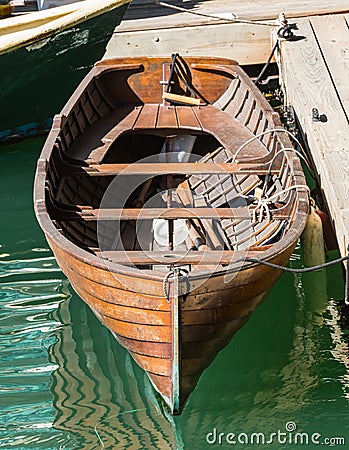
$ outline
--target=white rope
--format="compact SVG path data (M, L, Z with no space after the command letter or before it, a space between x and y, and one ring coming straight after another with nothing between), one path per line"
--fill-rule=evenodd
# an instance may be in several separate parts
M267 216L267 220L270 221L271 215L269 205L273 200L277 198L281 195L290 191L294 189L305 189L310 195L310 188L306 185L297 185L297 184L288 187L276 193L271 196L259 199L257 206L253 209L252 214L252 221L257 223L257 213L259 209L259 214L258 223L262 222L264 211Z
M288 187L276 193L271 196L263 200L266 200L268 202L272 201L272 200L277 198L281 195L294 189L305 189L309 194L310 192L310 188L306 185L297 185L297 184Z
M232 159L233 164L234 163L236 162L236 158L238 154L242 150L250 143L259 138L267 134L275 132L283 132L289 135L297 144L301 149L303 153L305 153L304 149L300 142L299 141L292 133L287 130L283 128L273 128L264 131L254 136L249 139L243 144L241 145L235 153ZM295 149L293 149L297 154L301 154L300 152ZM266 165L270 163L269 161L266 163L260 164L262 165ZM303 155L302 154L303 159L305 159Z
M270 162L270 165L269 170L271 169L273 164L275 161L277 156L282 153L288 151L296 152L299 157L308 165L308 161L307 160L303 155L303 154L296 149L292 147L283 147L275 153L275 154ZM268 163L269 165L269 162Z
M225 21L236 23L244 23L254 25L258 25L271 27L275 27L275 24L268 23L264 22L241 19L234 13L230 13L235 17L231 18L219 16L212 14L208 14L196 11L189 10L189 9L173 5L157 0L150 0L151 2L164 7L172 9L191 14L209 18L216 20Z

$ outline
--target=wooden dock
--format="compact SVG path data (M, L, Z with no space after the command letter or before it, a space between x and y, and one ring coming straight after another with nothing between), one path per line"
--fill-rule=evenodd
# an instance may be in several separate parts
M286 104L293 107L301 130L312 156L318 180L335 228L341 255L345 256L348 252L349 238L349 13L332 15L311 17L295 20L298 27L296 34L299 40L289 41L281 41L278 61ZM318 110L318 118L314 109Z
M273 46L271 38L279 13L284 13L289 22L296 23L299 30L295 32L299 39L292 41L281 41L278 61L286 105L293 107L306 142L311 153L318 179L333 222L342 256L346 255L349 242L349 207L347 203L349 196L349 94L349 0L335 0L331 2L324 0L294 0L287 4L280 0L256 0L252 3L235 0L212 0L208 1L188 0L184 2L179 0L164 0L172 6L186 8L188 12L178 11L155 3L151 0L133 0L123 21L116 29L103 58L137 56L167 56L175 52L185 55L210 55L236 59L242 65L260 64L265 62ZM192 12L207 15L200 16ZM239 20L232 23L234 17ZM315 114L317 109L319 118Z
M236 59L241 65L264 63L270 54L271 48L270 35L272 27L279 14L283 12L287 18L296 18L321 14L348 11L348 0L334 0L330 2L326 0L293 0L289 3L279 0L256 0L252 1L230 0L212 0L208 1L190 0L185 1L177 0L164 0L172 6L184 8L189 12L183 12L156 4L150 0L133 0L120 26L116 28L115 32L107 48L105 58L120 56L167 56L175 52L189 56L208 56L225 57ZM228 21L236 17L236 22ZM215 16L221 19L213 18L207 16ZM202 16L196 14L206 14Z

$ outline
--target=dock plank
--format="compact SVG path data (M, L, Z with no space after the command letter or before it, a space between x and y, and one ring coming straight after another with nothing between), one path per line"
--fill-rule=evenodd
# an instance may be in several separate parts
M349 117L349 91L348 86L349 64L349 51L348 28L348 24L344 15L331 15L324 17L314 17L309 20L316 35L320 49L326 62L330 75L333 81L338 94L339 99L342 105L347 117Z
M316 2L306 2L303 0L294 0L288 4L281 0L255 0L251 9L251 2L242 2L239 0L213 0L207 1L187 0L185 3L181 0L166 0L170 5L176 7L181 7L189 12L183 12L159 5L155 4L150 0L133 0L119 28L120 31L133 31L149 29L175 28L179 26L190 26L211 24L217 22L227 22L227 19L236 17L242 19L256 21L275 20L282 11L288 18L301 17L322 14L328 14L336 12L348 12L348 4L346 0L334 0L329 3L328 0L319 0ZM222 18L219 20L208 17L211 15Z
M167 56L175 52L179 52L184 56L208 56L234 58L241 64L258 64L265 63L271 51L270 40L270 31L280 13L284 12L288 19L313 15L343 12L348 12L348 0L337 0L330 2L326 0L310 1L294 0L288 4L280 0L256 0L251 8L250 2L243 2L239 0L216 0L204 1L190 0L184 2L180 0L168 0L169 4L186 8L189 12L181 12L155 4L150 0L133 0L122 22L115 30L106 50L104 58L137 56L151 55L156 56ZM218 15L222 20L191 14L190 12ZM252 21L252 23L236 22L229 22L227 18L233 19L235 13L238 19ZM260 25L264 22L271 26Z
M239 23L228 23L192 26L185 26L177 28L162 28L156 29L148 28L142 29L142 25L137 22L136 30L126 30L122 32L117 27L108 44L104 58L152 55L153 56L167 56L177 52L184 56L207 56L233 58L244 64L265 63L271 51L270 42L270 27L248 25ZM180 35L180 43L177 39Z
M341 254L346 255L349 242L348 235L348 229L349 217L348 212L349 182L349 127L346 103L349 91L349 85L344 82L348 73L346 62L341 61L341 55L347 51L349 39L349 29L344 26L344 18L339 16L334 18L330 16L323 19L317 18L301 19L297 21L298 29L297 34L304 37L304 39L288 42L281 42L278 60L281 71L282 83L287 105L293 106L303 135L308 145L315 167L318 179L326 201L336 232ZM312 108L317 108L320 114L325 116L326 121L313 121L312 116ZM332 30L336 23L342 26L336 30ZM334 48L336 42L339 48ZM319 30L323 25L324 29Z

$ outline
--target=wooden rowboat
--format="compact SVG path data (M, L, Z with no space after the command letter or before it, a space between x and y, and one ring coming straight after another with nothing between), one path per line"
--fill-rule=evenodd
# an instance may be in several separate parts
M237 63L233 60L195 57L183 59L176 54L171 58L139 58L104 60L95 65L54 122L38 162L34 194L36 215L60 266L76 291L146 372L154 386L175 414L179 413L203 371L262 301L282 272L261 263L266 262L286 265L306 222L308 207L308 192L299 160L277 116Z

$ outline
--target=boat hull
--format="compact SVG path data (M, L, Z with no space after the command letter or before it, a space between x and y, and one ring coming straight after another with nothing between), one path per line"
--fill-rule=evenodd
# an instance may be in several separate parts
M2 85L0 92L1 111L0 116L0 143L16 139L43 134L49 130L53 115L60 110L79 83L96 61L102 57L107 43L116 27L120 22L127 8L127 3L123 5L56 33L49 37L39 40L32 44L24 46L0 56L0 77Z
M228 344L234 335L247 321L256 308L261 304L282 272L263 265L242 270L228 283L224 283L224 275L220 274L198 283L198 288L188 294L179 297L178 309L179 325L177 330L173 318L176 306L175 299L165 297L162 281L155 282L143 277L138 278L119 272L111 272L108 267L100 268L67 253L47 236L48 241L61 268L70 281L75 291L90 307L99 319L113 334L120 344L128 350L137 364L144 369L153 385L167 403L173 414L180 414L189 395L195 387L204 369L209 366L219 351ZM180 362L177 368L179 381L178 398L174 398L174 373L173 361L174 351L173 344L176 331L179 337L178 353ZM286 265L295 246L295 242L270 261L280 265Z
M305 225L308 208L308 191L298 157L290 151L291 145L275 113L235 61L209 58L183 58L174 54L171 58L150 58L102 61L97 63L55 120L38 163L35 183L34 198L37 217L60 266L76 291L146 373L173 413L179 414L203 371L246 321L265 298L282 271L266 264L273 263L285 266ZM197 162L159 162L164 146L170 157L175 156L175 145L188 133L196 138L192 154L199 153ZM160 217L168 220L168 246L158 243L154 220ZM185 218L186 238L174 245L175 234L173 221ZM166 79L173 92L165 92L163 83ZM196 92L200 99L185 92ZM150 175L150 183L142 177Z

